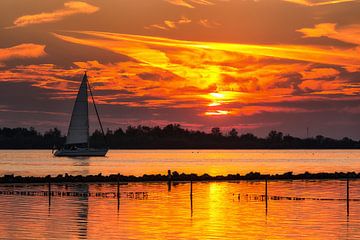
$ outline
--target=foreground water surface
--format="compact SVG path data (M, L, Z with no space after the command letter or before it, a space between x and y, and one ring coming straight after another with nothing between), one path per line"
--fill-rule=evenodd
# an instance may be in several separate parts
M170 184L170 188L166 183L132 183L120 186L121 197L119 200L111 194L117 193L117 184L53 184L50 189L63 195L50 197L44 196L10 195L4 193L25 192L34 191L40 193L48 192L48 186L39 184L0 184L0 239L200 239L360 239L360 180L350 180L350 200L347 206L346 195L346 180L323 180L321 181L269 181L268 186L269 201L264 201L265 183L261 181L219 182L194 182L193 193L190 198L190 184L186 182ZM216 175L220 174L239 173L244 174L254 170L263 173L283 173L289 171L296 173L311 172L360 171L360 150L188 150L111 150L106 158L53 158L50 151L42 150L25 150L19 151L5 150L0 152L0 175L7 174L44 176L48 174L105 174L120 173L125 175L160 174L166 174L167 169L180 172ZM66 192L85 193L92 193L91 196L67 196ZM293 196L306 199L294 200ZM292 197L287 200L279 197Z
M360 150L110 150L106 157L77 158L55 157L52 155L50 150L0 150L0 175L9 174L39 176L54 175L67 173L75 175L79 174L83 175L100 173L107 174L120 173L124 175L135 175L140 176L144 174L166 174L168 169L179 172L216 175L237 174L235 173L245 174L252 171L260 172L265 174L272 173L281 173L292 171L295 173L311 172L360 171Z
M151 239L341 239L360 239L360 201L350 201L349 214L347 216L346 197L346 181L269 181L268 186L269 196L291 196L324 198L328 200L268 200L267 207L265 201L255 197L264 193L264 182L256 181L230 182L214 182L194 183L192 199L190 196L190 183L181 183L174 185L169 190L166 183L132 183L120 186L121 196L119 201L113 197L98 197L54 196L50 198L43 196L16 196L0 195L0 239ZM51 190L62 191L94 192L116 192L116 185L108 184L71 184L69 185L53 185ZM1 185L0 190L47 190L47 185ZM350 184L350 195L352 199L360 199L360 182L354 179ZM133 197L129 193L139 191L147 193L146 197Z

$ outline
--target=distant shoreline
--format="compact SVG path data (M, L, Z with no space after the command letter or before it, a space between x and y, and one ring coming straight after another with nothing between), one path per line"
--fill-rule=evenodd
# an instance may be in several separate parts
M360 179L360 173L353 172L315 173L311 173L307 172L299 174L294 174L291 172L280 174L262 174L258 172L251 172L245 175L233 174L214 176L207 174L200 175L194 174L188 174L182 173L180 174L175 171L171 175L151 174L152 175L145 174L142 176L135 176L131 175L127 176L119 174L103 175L100 173L97 175L89 175L85 176L79 175L74 176L66 174L64 175L59 175L55 177L50 177L50 175L42 177L28 176L22 176L6 175L0 176L0 183L10 184L15 183L94 183L110 183L119 182L123 183L132 182L165 182L204 181L239 181L246 180L244 181L253 180L329 180L352 179Z
M335 139L320 135L301 138L273 130L269 132L267 136L263 137L258 137L251 133L243 133L239 134L237 130L233 129L227 132L223 132L220 128L215 127L208 133L203 131L186 129L177 124L170 124L164 127L157 126L153 127L138 125L140 126L129 126L125 129L119 128L115 130L108 130L105 134L106 142L103 134L96 130L89 136L88 142L89 146L94 148L125 149L157 149L220 149L360 149L360 141L345 137L339 139ZM5 128L0 128L0 149L46 149L61 148L66 142L66 138L59 129L55 128L42 133L32 128Z
M317 147L311 148L272 148L273 147L266 148L262 147L256 148L255 147L251 148L252 147L244 148L232 148L228 147L230 148L109 148L109 150L195 150L193 151L200 150L360 150L360 147L335 147L321 148ZM1 148L0 146L0 151L13 150L47 150L51 152L54 149L48 148Z

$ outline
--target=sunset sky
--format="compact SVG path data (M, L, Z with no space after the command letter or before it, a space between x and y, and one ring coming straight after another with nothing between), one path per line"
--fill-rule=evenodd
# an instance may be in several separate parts
M88 71L89 80L92 84L104 126L112 129L129 125L164 125L177 122L186 128L208 131L211 127L219 127L225 131L235 127L240 133L250 132L263 137L272 129L304 138L308 126L311 136L322 135L339 138L346 136L359 140L360 136L360 1L354 0L95 0L88 1L37 0L0 0L0 127L34 127L42 131L55 126L66 132L75 96L84 71Z

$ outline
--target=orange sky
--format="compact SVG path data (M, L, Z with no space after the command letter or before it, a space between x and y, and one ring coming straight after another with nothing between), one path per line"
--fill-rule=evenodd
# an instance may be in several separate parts
M152 0L58 1L41 2L33 0L2 0L0 4L0 33L2 37L0 41L0 126L33 126L43 129L56 126L64 130L68 123L73 100L84 70L88 71L106 127L113 128L130 124L163 125L170 123L179 123L185 127L206 130L217 125L225 130L234 127L242 133L249 132L264 136L271 128L303 137L308 126L312 135L321 134L334 137L348 136L360 139L360 113L359 98L360 87L360 1L342 0L243 0Z

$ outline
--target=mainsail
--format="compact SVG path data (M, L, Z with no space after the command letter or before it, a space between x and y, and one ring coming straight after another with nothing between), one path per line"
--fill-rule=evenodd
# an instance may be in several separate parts
M88 102L87 77L86 73L85 73L77 95L77 97L73 109L70 123L66 140L66 145L75 144L88 144L89 132L88 106Z

